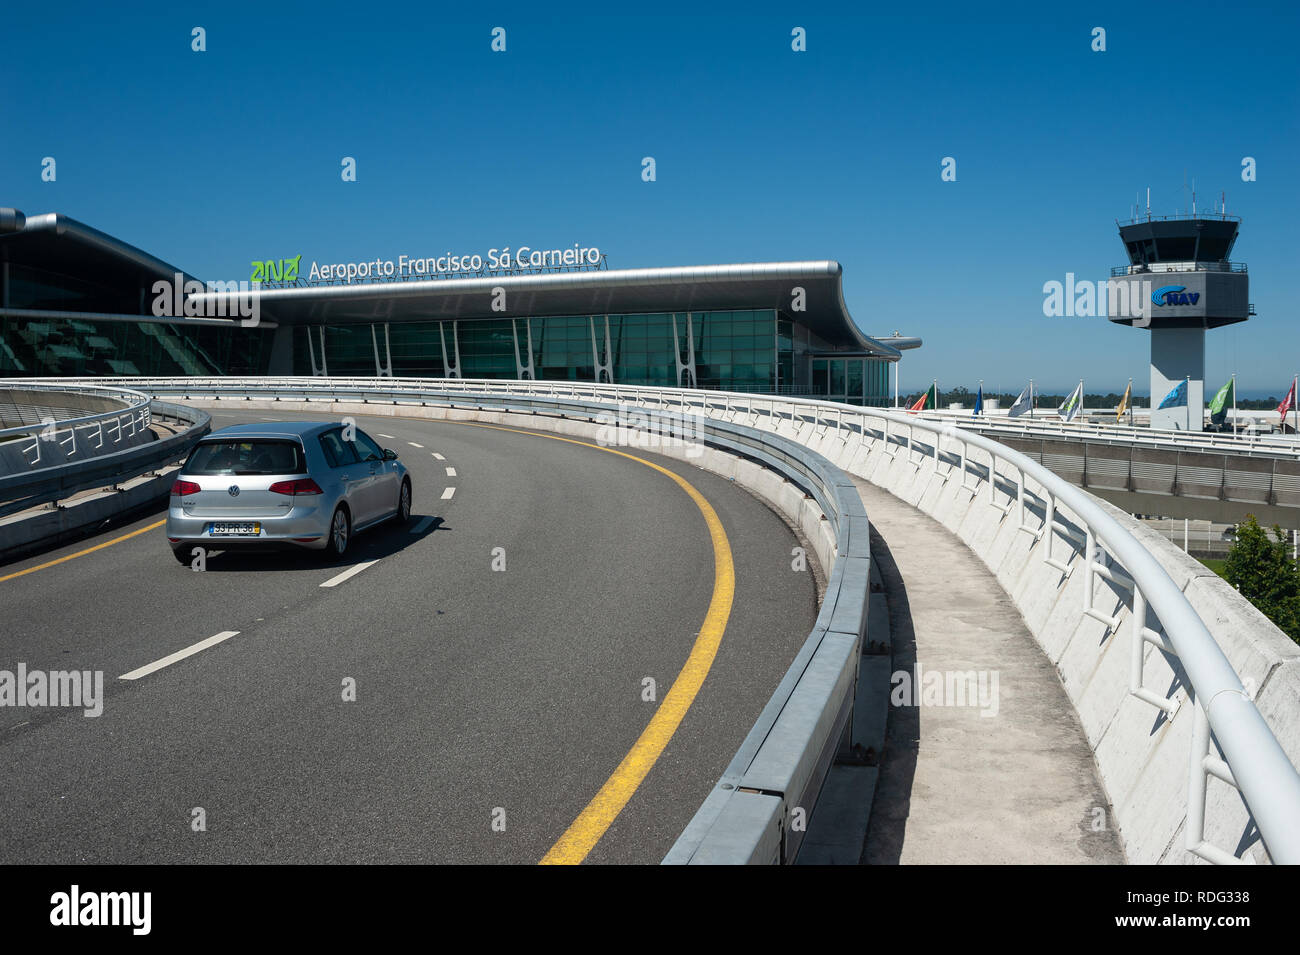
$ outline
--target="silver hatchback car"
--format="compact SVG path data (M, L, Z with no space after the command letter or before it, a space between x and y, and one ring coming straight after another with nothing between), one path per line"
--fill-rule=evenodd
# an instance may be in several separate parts
M275 548L324 550L330 557L342 556L355 533L390 519L405 523L411 515L411 480L395 451L384 449L355 425L333 422L286 423L236 425L210 434L196 445L172 486L166 528L167 540L180 563L190 563L194 547L225 550Z

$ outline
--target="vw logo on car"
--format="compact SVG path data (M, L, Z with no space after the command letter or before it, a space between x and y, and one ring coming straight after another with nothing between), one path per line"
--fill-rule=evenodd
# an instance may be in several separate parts
M240 489L238 485L231 485L228 489L228 494L233 497L237 497L240 493Z

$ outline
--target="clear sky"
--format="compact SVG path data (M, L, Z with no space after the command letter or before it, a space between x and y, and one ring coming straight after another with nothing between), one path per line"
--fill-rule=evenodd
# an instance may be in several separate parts
M895 4L628 5L571 3L483 4L0 4L0 205L72 215L205 279L247 279L250 259L292 257L338 262L518 246L598 245L615 268L832 258L842 263L848 309L868 335L900 331L926 340L902 362L903 390L930 382L1015 391L1032 375L1045 392L1086 378L1089 391L1145 389L1149 334L1091 318L1044 318L1042 283L1075 275L1096 280L1126 260L1115 227L1149 185L1153 214L1173 214L1185 207L1184 175L1205 210L1226 191L1228 212L1244 217L1233 259L1248 262L1257 319L1208 335L1207 389L1236 370L1241 394L1282 394L1300 365L1297 322L1300 203L1300 4L1279 3ZM341 181L342 157L357 159L357 182ZM506 28L506 53L491 52L492 28ZM207 52L191 51L192 27L205 28ZM956 182L940 181L942 158L956 159ZM792 28L806 29L807 51L791 51ZM1242 182L1242 158L1257 160L1257 181ZM40 180L45 156L57 160L57 181ZM644 156L655 157L657 181L641 181ZM1091 50L1093 27L1106 29L1106 52Z

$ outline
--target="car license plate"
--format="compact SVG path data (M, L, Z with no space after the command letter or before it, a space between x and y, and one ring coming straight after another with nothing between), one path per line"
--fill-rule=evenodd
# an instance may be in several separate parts
M209 524L209 536L257 536L260 532L260 522L214 522Z

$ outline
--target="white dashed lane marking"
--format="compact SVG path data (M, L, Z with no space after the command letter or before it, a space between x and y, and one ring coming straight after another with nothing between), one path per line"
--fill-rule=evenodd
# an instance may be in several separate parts
M407 443L411 446L417 448L423 448L423 445L413 442L408 441Z
M450 500L453 496L455 492L455 487L448 487L444 489L441 498L443 500Z
M240 631L224 631L215 635L121 676L118 679L133 681L157 671L237 635Z
M441 454L433 451L432 455L435 459L440 460L445 460L445 457Z
M411 528L410 533L415 534L423 533L433 522L435 520L434 516L427 516L422 518L418 524Z
M392 435L381 433L376 433L381 437L387 439L394 439L394 436Z
M320 584L321 588L331 588L337 586L369 567L378 562L378 559L359 563L340 574Z
M448 466L445 470L448 477L456 477L457 475L456 468Z

